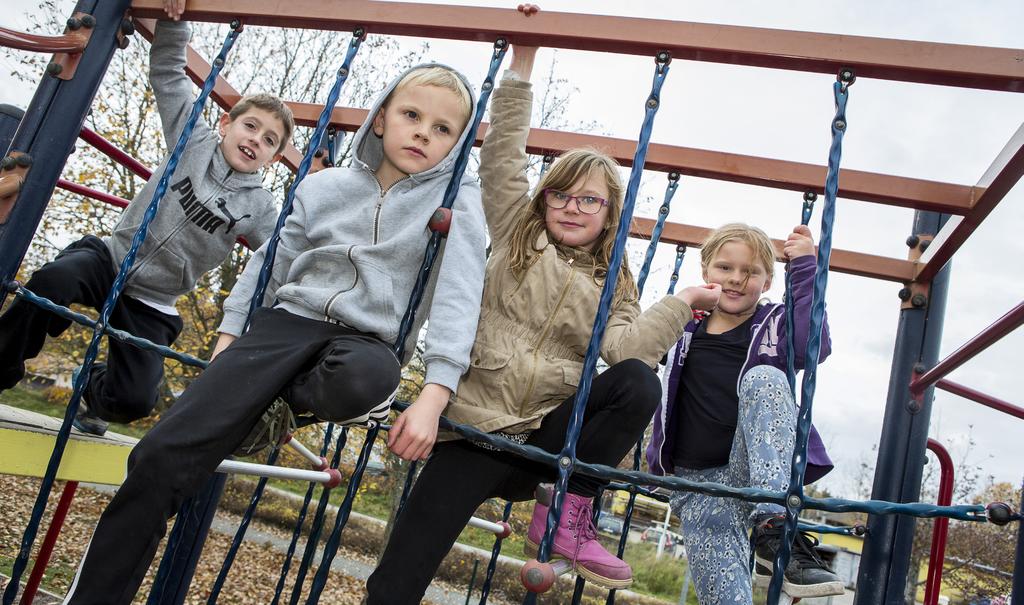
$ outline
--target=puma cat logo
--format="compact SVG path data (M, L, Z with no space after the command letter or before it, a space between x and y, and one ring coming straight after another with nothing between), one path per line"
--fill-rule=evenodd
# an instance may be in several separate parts
M234 217L227 208L227 201L220 197L217 201L216 205L229 220L225 233L229 233L238 222L247 218L251 218L252 214L246 214L240 217Z
M217 206L229 220L226 221L208 208L198 198L189 177L185 178L171 186L171 190L180 194L178 200L188 219L206 232L212 234L221 226L227 222L227 227L225 233L229 233L237 223L247 218L251 218L251 214L246 214L240 217L234 217L227 208L226 200L219 198L216 203Z

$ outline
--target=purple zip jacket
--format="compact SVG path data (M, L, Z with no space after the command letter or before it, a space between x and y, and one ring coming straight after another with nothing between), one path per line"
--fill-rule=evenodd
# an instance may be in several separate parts
M683 337L669 353L663 379L662 400L654 419L652 436L645 453L651 472L658 475L670 475L675 473L671 458L675 445L674 422L675 402L684 363L691 340L701 320L694 319L686 326ZM753 367L759 365L771 365L785 372L787 364L785 304L781 303L767 303L759 306L754 315L751 340L746 361L740 374L740 378ZM792 277L792 297L796 305L794 311L795 331L795 368L803 370L806 347L814 276L816 271L815 256L802 256L790 262ZM833 467L820 436L812 425L809 435L805 484L813 482L827 474ZM831 352L827 313L823 325L819 363L824 361Z

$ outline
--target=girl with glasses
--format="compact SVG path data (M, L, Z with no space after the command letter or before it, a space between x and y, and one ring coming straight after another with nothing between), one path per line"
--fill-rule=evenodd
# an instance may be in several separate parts
M568 150L551 166L532 193L528 183L526 145L532 107L531 72L536 48L516 47L512 61L491 101L491 121L481 151L482 196L492 242L479 324L469 368L444 413L451 420L553 452L561 451L610 258L625 192L616 161L592 149ZM399 516L377 570L369 577L367 603L395 605L419 603L437 568L477 508L488 498L531 500L539 483L555 479L555 469L449 435L442 435ZM681 336L694 308L711 309L719 299L720 286L697 287L666 297L641 314L633 275L624 263L619 274L601 354L611 367L594 379L577 448L579 460L616 466L641 436L660 400L661 387L652 367ZM572 475L553 546L553 556L571 560L575 572L606 588L623 588L632 582L630 566L601 547L592 520L593 498L604 482L590 477ZM547 506L536 503L527 539L527 554L534 555L546 525ZM437 416L422 421L424 426L437 431ZM528 16L537 10L526 4L519 9Z

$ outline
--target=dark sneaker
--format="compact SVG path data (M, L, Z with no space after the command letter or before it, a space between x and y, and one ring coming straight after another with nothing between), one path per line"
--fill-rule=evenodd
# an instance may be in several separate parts
M73 422L73 426L81 432L97 436L103 436L108 429L109 423L101 418L90 409L83 393L80 399ZM72 385L76 382L83 366L77 366L72 373Z
M278 397L271 403L246 437L234 452L235 456L251 456L273 445L280 445L296 428L295 420L289 405L282 398Z
M805 532L797 532L792 546L790 559L784 574L782 590L791 597L797 598L839 595L844 593L844 584L816 552L817 540ZM754 527L755 561L755 579L759 585L767 584L771 576L777 551L780 545L782 532L785 520L784 516L773 516Z

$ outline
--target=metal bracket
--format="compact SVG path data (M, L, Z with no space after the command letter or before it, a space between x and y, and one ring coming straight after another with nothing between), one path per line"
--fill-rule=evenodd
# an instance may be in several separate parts
M0 166L0 224L5 224L14 206L31 165L31 157L23 152L13 151L5 158Z
M909 282L899 295L902 301L901 310L910 309L920 309L927 306L930 295L930 282ZM908 239L909 252L908 259L916 264L934 239L934 235L926 234L917 234Z
M64 32L66 36L80 38L82 51L75 53L55 53L47 67L47 73L54 77L64 80L71 80L76 72L78 64L95 28L95 20L91 14L82 12L75 12L69 20ZM74 29L70 26L74 23L79 24Z

